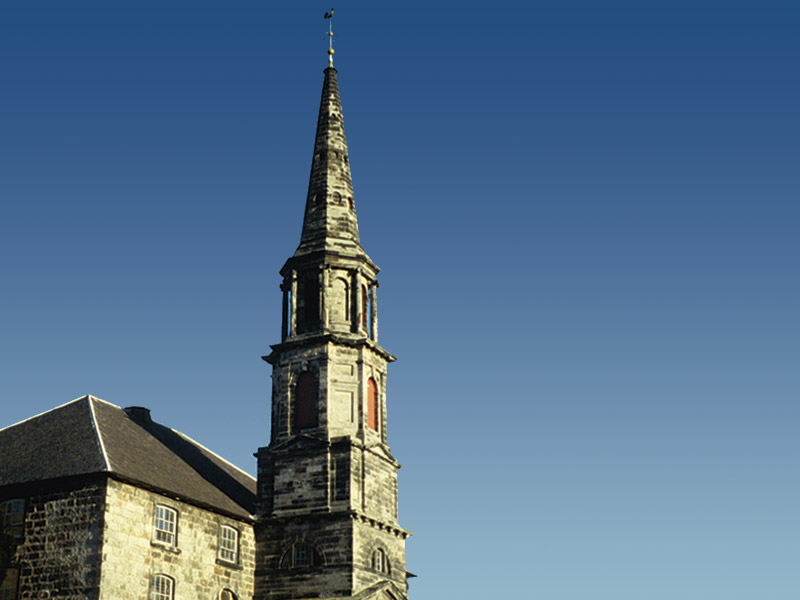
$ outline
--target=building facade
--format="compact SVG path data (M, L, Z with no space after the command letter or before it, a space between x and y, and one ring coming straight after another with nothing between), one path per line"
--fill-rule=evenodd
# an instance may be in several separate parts
M398 466L387 443L387 365L396 359L378 343L378 270L360 243L336 71L331 64L325 73L300 245L281 270L283 301L280 341L264 359L272 366L271 434L268 445L257 450L258 481L183 435L152 420L148 409L133 407L122 409L89 395L0 431L0 518L20 545L0 589L0 600L52 598L67 600L298 600L306 598L408 600L405 541L410 534L398 524Z
M252 597L255 558L254 513L256 480L187 437L152 420L147 409L132 407L125 410L93 397L86 396L0 431L0 512L5 527L18 541L16 556L0 588L0 600L52 598L106 600L166 600L202 598L229 600Z

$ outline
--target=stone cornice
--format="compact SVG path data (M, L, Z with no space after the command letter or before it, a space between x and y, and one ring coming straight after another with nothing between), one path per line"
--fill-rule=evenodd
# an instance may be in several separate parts
M356 268L363 269L365 265L374 279L380 271L380 268L375 264L360 246L357 252L343 252L331 249L313 251L303 254L295 255L289 258L279 272L283 277L287 277L291 269L315 263L327 266L339 260L345 262L352 261L352 268Z
M286 510L259 517L257 520L266 524L271 521L293 520L300 516L312 518L340 518L344 515L348 515L353 521L368 525L378 530L384 531L402 539L406 539L414 534L395 523L389 523L375 518L358 511L350 509L345 510L321 509L310 511L307 509L296 509L294 510Z
M331 333L315 333L311 334L296 336L289 340L269 346L273 351L268 355L262 356L262 360L274 365L276 360L284 351L299 347L332 343L355 348L366 347L380 356L388 362L392 362L396 361L396 357L373 341L365 338L362 335L350 337L339 334Z
M396 524L387 523L366 515L357 511L351 511L351 518L362 523L367 524L376 529L388 532L397 537L402 537L404 540L414 534Z

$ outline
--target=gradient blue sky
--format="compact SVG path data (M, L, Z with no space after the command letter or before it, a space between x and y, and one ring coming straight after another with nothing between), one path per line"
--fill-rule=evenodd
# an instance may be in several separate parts
M557 600L795 600L800 594L799 374L800 10L796 2L574 2L336 3L336 54L363 246L381 268L381 342L400 359L389 369L390 444L401 462L400 523L417 534L406 545L414 600L513 598ZM0 338L2 426L89 393L119 405L147 405L157 421L174 426L253 473L253 450L268 443L269 368L259 359L280 336L279 269L299 239L327 41L324 5L189 1L4 1L0 7Z

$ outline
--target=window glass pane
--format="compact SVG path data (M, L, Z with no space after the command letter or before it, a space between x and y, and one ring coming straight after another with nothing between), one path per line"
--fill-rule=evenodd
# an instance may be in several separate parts
M220 530L219 553L219 558L229 562L236 563L238 558L238 531L232 527L226 526L222 526Z
M294 556L293 567L304 567L308 565L308 556L307 547L305 543L299 543L294 546Z
M176 534L177 512L170 508L159 505L156 507L155 524L155 540L166 543L171 545L175 545Z
M380 548L374 551L373 558L373 568L378 571L384 573L388 573L389 569L388 559L384 551Z
M167 576L158 574L154 577L153 584L153 588L151 596L152 600L173 600L173 580Z
M3 502L0 506L0 517L2 517L2 523L7 530L18 538L22 536L24 525L24 511L25 501L22 499L14 499Z

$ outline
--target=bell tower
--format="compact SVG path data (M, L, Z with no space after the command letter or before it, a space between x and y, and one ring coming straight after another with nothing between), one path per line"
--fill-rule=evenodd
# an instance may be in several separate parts
M264 359L272 366L271 436L269 445L257 451L259 500L255 600L350 597L406 600L405 539L411 534L399 526L397 507L397 471L400 466L391 453L387 440L387 365L396 359L378 344L377 275L379 271L360 244L337 74L330 60L324 79L300 244L281 270L283 295L281 340Z

